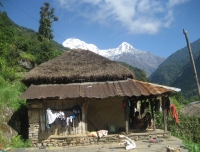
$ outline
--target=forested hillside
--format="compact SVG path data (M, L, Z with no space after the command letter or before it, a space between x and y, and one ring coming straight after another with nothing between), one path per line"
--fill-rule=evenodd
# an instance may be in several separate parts
M149 81L155 83L177 87L181 88L182 90L183 95L188 98L195 95L195 85L194 77L190 60L189 52L187 47L183 47L185 48L179 50L167 58L158 68L149 78ZM199 39L192 43L191 44L191 45L193 56L196 61L196 65L197 71L199 71L200 65L199 59L196 59L199 57L200 53L200 39ZM200 79L200 74L198 76Z
M194 73L191 62L190 62L184 66L183 67L181 73L172 84L172 85L182 89L182 91L185 97L189 98L193 96L197 96L197 87L196 82L194 77ZM200 78L200 54L195 60L196 70L196 71L198 75L199 80Z
M22 126L27 124L25 122L21 124L21 129L19 128L21 119L23 119L27 117L26 109L24 105L25 105L25 100L20 100L20 95L24 92L26 88L21 82L21 80L25 73L35 66L39 64L55 57L59 55L63 52L68 50L61 45L53 41L46 41L42 42L38 41L36 32L30 29L16 25L12 20L11 21L5 12L0 12L0 137L1 145L5 145L12 136L16 135L16 132L24 134L21 132L26 130ZM15 122L10 124L15 130L11 130L7 123L8 121L12 122L11 119L13 113L18 113L18 116L14 118ZM12 126L12 124L15 124L15 126ZM12 133L10 135L10 130Z
M135 79L142 81L147 81L147 75L143 70L136 68L138 67L133 67L130 65L124 62L117 62L120 64L126 67L131 71L132 71L133 74L134 72Z

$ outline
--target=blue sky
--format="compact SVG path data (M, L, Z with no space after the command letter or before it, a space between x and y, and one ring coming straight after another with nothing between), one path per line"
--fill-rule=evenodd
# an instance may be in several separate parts
M39 13L40 7L44 5L44 2L49 2L51 7L55 8L55 14L59 19L58 21L53 23L53 28L54 40L60 44L68 38L77 38L88 43L94 44L100 49L116 48L123 42L127 42L136 48L145 51L149 51L158 56L167 57L178 50L186 46L186 41L183 33L183 29L187 30L190 42L192 42L200 38L200 0L1 0L4 6L1 10L6 11L9 17L16 23L22 26L38 31L40 15Z

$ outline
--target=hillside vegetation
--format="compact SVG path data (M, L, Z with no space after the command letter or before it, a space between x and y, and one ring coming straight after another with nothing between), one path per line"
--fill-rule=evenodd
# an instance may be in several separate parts
M120 64L126 67L133 73L134 73L135 78L134 76L134 78L141 81L147 81L147 77L146 73L142 70L137 68L138 67L133 67L130 65L124 62L117 62Z
M21 82L22 77L33 67L39 65L39 64L55 57L61 54L63 52L68 50L63 46L53 41L38 42L37 37L37 33L33 30L22 27L16 24L7 16L6 12L0 12L0 137L1 145L5 145L8 143L7 136L10 131L9 127L6 122L12 117L7 115L9 110L9 114L13 114L19 110L22 110L19 112L21 118L23 118L25 113L23 113L27 110L20 107L25 107L25 100L20 100L20 95L24 92L26 88Z
M150 81L154 83L157 83L170 86L181 88L182 90L183 95L188 98L191 98L197 94L196 84L195 83L194 74L191 63L188 49L189 48L185 47L184 48L179 50L167 58L149 78L149 82ZM191 42L191 47L196 66L197 72L198 73L199 73L198 77L200 80L200 61L199 57L200 53L200 39L199 39L192 43Z

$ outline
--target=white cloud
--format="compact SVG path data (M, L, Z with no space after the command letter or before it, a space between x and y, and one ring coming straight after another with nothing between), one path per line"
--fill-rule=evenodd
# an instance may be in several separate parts
M173 20L173 11L175 6L186 2L189 0L168 0L164 1L156 0L80 0L57 0L61 6L69 11L75 12L91 21L98 22L104 24L113 24L113 21L119 23L131 33L144 34L154 34L158 32L162 28L169 27Z
M169 0L168 5L170 7L174 7L175 5L179 5L188 1L190 0Z

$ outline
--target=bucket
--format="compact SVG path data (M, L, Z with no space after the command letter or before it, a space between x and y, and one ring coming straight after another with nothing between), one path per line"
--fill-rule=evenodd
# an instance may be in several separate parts
M115 133L116 131L115 126L111 124L108 124L108 129L109 133Z

